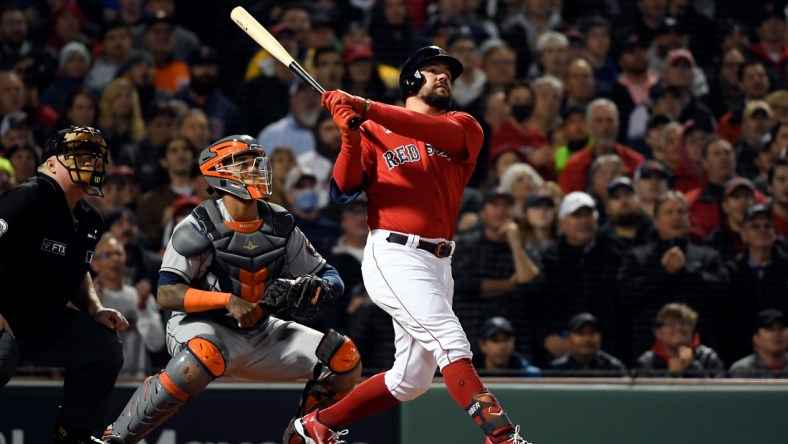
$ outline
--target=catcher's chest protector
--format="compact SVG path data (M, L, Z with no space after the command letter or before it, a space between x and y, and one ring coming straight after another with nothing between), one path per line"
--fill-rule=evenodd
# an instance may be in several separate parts
M285 267L287 238L294 226L293 217L282 208L258 200L258 208L263 222L259 229L251 233L242 233L234 231L225 225L215 201L209 199L194 210L193 215L208 235L214 247L214 258L208 270L217 277L221 292L231 292L251 302L257 302L263 295L265 287L274 279L280 277Z

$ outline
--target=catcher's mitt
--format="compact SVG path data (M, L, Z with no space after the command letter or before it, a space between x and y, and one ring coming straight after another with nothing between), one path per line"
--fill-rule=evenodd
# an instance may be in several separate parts
M267 289L263 298L260 303L272 312L282 308L284 316L299 323L307 325L317 322L323 316L326 306L333 298L333 287L330 282L313 275L306 275L294 279L275 279Z

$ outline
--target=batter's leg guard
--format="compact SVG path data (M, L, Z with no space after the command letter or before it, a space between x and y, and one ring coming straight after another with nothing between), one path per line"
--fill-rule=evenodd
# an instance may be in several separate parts
M308 381L304 389L295 418L297 420L313 410L325 408L337 402L350 392L359 381L362 369L359 353L352 339L331 329L324 336L317 348L315 353L319 361L314 367L312 379ZM283 442L287 444L299 444L304 441L294 435L292 419L283 437Z
M470 405L465 409L468 413L480 427L486 436L494 439L503 436L507 436L516 429L500 405L497 399L489 392L484 391L474 394ZM498 442L497 440L493 441L491 438L492 442Z
M105 430L104 442L123 444L138 442L183 407L188 399L201 391L212 381L224 373L227 360L227 352L219 339L211 335L202 335L189 340L184 348L173 357L164 369L158 374L149 378L137 389L117 420Z

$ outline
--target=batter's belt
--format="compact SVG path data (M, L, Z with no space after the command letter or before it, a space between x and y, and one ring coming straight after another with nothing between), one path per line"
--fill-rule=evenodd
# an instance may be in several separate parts
M451 256L453 252L453 243L449 241L432 242L420 239L415 247L423 250L435 255L437 258L445 258ZM395 243L406 246L409 246L409 236L407 235L396 233L390 233L386 240L391 243Z

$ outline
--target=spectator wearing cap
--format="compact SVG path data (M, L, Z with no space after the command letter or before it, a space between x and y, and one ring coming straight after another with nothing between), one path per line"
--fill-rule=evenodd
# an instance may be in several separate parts
M734 260L737 255L746 251L747 247L741 236L742 225L746 212L755 202L755 187L751 181L742 177L734 177L725 184L724 195L721 205L723 216L719 226L715 227L703 240L703 244L718 251L725 261Z
M680 93L680 100L682 105L680 114L677 118L682 123L693 120L713 127L715 120L711 112L701 99L708 93L709 87L705 76L696 63L695 58L689 50L684 48L678 48L669 50L665 58L661 82L657 87L665 88L670 87L677 88Z
M532 298L534 305L533 312L541 314L534 322L536 330L536 346L534 353L537 362L548 362L563 355L569 348L562 334L565 327L563 319L567 319L577 312L587 311L596 313L612 328L616 323L606 320L614 307L616 291L615 276L618 260L606 244L596 241L598 230L598 213L595 202L591 196L583 192L573 192L565 196L558 209L559 239L542 252L542 274L544 281L537 297Z
M643 156L636 151L615 141L619 132L619 116L618 109L614 103L607 99L601 98L593 101L587 108L586 117L590 135L593 141L589 146L577 152L570 157L564 170L559 177L559 184L564 192L568 193L585 189L591 165L596 158L608 154L615 154L620 158L626 174L631 175L637 166L644 161Z
M458 31L451 35L447 41L447 52L452 56L458 59L463 64L463 75L453 81L452 88L452 101L453 105L461 109L465 110L467 106L478 99L484 92L487 81L487 77L484 71L480 67L481 59L477 42L469 32ZM402 56L402 61L406 58Z
M17 4L5 4L0 10L0 43L0 70L11 70L19 63L27 59L33 58L34 46L32 42L29 38L29 29L24 10Z
M653 329L654 345L638 358L637 367L638 375L644 377L681 377L706 378L725 377L724 363L713 349L701 344L700 336L695 330L699 318L698 312L688 305L683 303L669 303L660 308L657 314Z
M129 25L119 20L113 20L103 24L100 33L100 37L102 48L102 53L94 61L85 81L85 85L94 90L100 93L110 82L116 78L117 73L121 67L127 63L130 56L132 48L131 29Z
M320 95L316 94L307 83L297 80L290 86L289 111L287 115L263 128L257 137L257 139L263 147L289 147L297 157L305 153L314 151L315 145L314 129L319 118L321 110L320 103Z
M184 61L188 59L189 55L201 45L200 40L196 33L178 24L175 19L176 13L176 0L149 0L144 2L144 13L146 18L141 25L137 26L132 29L133 46L137 48L143 47L145 43L146 33L146 21L152 18L167 17L171 22L173 27L172 32L174 40L173 54L176 59Z
M539 276L538 254L526 248L520 236L519 228L514 218L514 196L500 186L489 190L484 194L482 207L479 213L480 229L470 231L457 235L453 270L457 300L462 301L478 308L477 313L483 313L489 316L495 313L516 313L518 316L511 315L518 325L518 329L523 335L523 345L529 344L528 335L531 331L528 321L529 314L525 308L523 296L532 289L531 285Z
M622 116L631 116L620 122L618 138L625 141L628 136L631 118L644 118L648 113L647 107L650 96L650 91L659 81L659 73L649 67L648 59L646 51L646 45L637 34L633 33L623 37L619 43L617 60L622 71L612 86L609 98L617 105Z
M579 22L580 31L583 36L585 48L585 52L584 56L591 65L593 69L597 90L600 94L607 95L612 91L613 86L616 82L619 75L619 68L611 55L612 44L611 43L611 26L609 21L601 16L588 14L583 17Z
M566 93L562 109L566 109L570 107L575 107L586 108L591 101L598 96L593 69L589 62L582 58L576 58L568 63L566 71Z
M154 60L153 83L156 88L174 94L190 82L188 66L180 59L176 58L175 51L176 40L174 19L162 11L145 19L144 43L142 47L152 55Z
M140 227L149 241L149 248L159 252L161 241L166 223L165 212L180 196L188 196L193 195L195 191L192 185L192 168L196 162L198 151L194 145L187 139L183 137L175 137L168 142L165 149L159 152L159 163L166 173L167 182L145 193L138 199L137 210L140 220Z
M634 353L639 352L646 348L649 341L649 327L651 323L651 314L672 300L686 301L705 314L716 308L717 301L709 298L708 294L721 294L729 281L729 275L720 254L710 248L692 243L689 238L690 222L687 199L680 191L669 191L657 199L654 207L653 224L656 236L647 244L634 248L624 257L618 273L621 307L630 313L633 345L625 361L635 357Z
M67 94L74 89L82 86L91 66L91 57L87 48L84 44L77 42L72 42L67 44L60 50L58 74L54 81L41 92L40 100L42 104L50 106L57 109L61 106Z
M624 364L615 357L601 350L602 342L602 337L596 317L589 313L585 312L577 314L571 318L568 324L568 337L569 351L561 357L554 360L549 364L550 376L563 377L582 377L586 378L603 377L622 377L627 375L627 370Z
M13 146L6 150L5 155L13 168L15 175L16 183L21 184L36 174L36 170L40 162L40 156L38 152L33 146L28 143L21 143Z
M732 143L734 143L741 138L743 113L747 103L756 100L763 100L768 93L771 87L771 81L764 63L757 59L751 59L742 63L737 74L740 89L742 93L741 99L735 108L718 119L718 124L717 133Z
M217 140L232 134L242 133L242 123L237 105L219 89L220 64L218 55L215 49L207 46L201 46L192 53L189 58L189 72L190 82L177 93L175 98L181 100L191 108L198 108L204 111L209 121L210 140Z
M314 173L308 168L296 166L287 173L283 187L286 206L292 214L295 224L309 239L320 254L329 254L334 243L342 234L342 230L338 224L321 214L318 180Z
M288 67L272 58L262 49L259 54L265 54L264 58L260 59L260 72L247 77L238 90L236 100L248 134L257 134L269 124L286 116L289 112L290 88L295 78L294 73ZM334 79L334 89L339 89L341 78L344 73L344 64L340 50L336 48L318 48L313 57L313 65L316 69L318 74L322 74L325 70L327 65L342 65L341 72L339 79ZM292 29L278 25L271 28L272 33L289 54L299 54L299 48L295 33ZM330 89L331 83L326 83L326 75L317 75L317 78L325 88ZM266 100L259 99L264 96Z
M675 157L666 144L664 155L655 157L673 170L675 181L672 188L686 193L696 188L703 187L706 182L705 172L702 165L703 159L702 153L704 143L712 139L714 130L709 122L690 120L681 126L680 136L675 146Z
M722 221L721 205L725 196L725 187L729 180L735 177L736 161L731 144L726 140L718 136L711 136L704 141L701 150L701 165L705 173L706 179L706 184L689 191L687 197L692 225L692 235L695 240L700 240L707 236ZM758 192L754 195L756 202L764 201L764 196Z
M553 162L551 157L552 153L547 135L552 121L556 119L556 113L560 105L561 92L555 88L561 85L557 78L550 81L541 82L533 88L525 83L515 82L506 89L506 103L510 110L509 115L492 134L490 141L490 150L492 154L497 153L505 147L511 145L520 147L525 162L532 164L537 171L544 177L552 177Z
M524 213L520 223L520 228L521 236L526 245L536 251L541 251L545 249L553 243L557 237L557 221L556 202L552 195L543 190L538 190L533 192L526 198L524 206Z
M773 163L769 169L767 177L768 189L771 195L771 200L772 214L777 235L784 239L788 239L788 156L787 152L784 148L778 157Z
M772 126L776 125L780 123L788 122L788 90L784 89L781 89L770 93L766 96L765 100L772 112Z
M633 181L627 177L620 176L613 179L608 183L606 196L604 203L607 222L600 228L598 237L608 244L617 255L622 256L635 247L645 245L649 240L652 228L651 217L643 211L639 204Z
M504 317L496 316L485 321L479 334L479 347L480 353L474 355L474 366L481 376L521 377L525 376L537 378L540 374L540 370L529 363L527 359L516 351L516 342L515 331L510 321Z
M344 59L346 67L345 75L342 81L342 89L350 94L357 95L361 97L368 97L372 100L384 101L391 102L391 98L396 97L388 88L381 74L380 64L376 61L370 45L363 44L346 47L344 53Z
M758 20L756 31L759 39L759 41L750 48L751 52L767 66L772 73L772 77L778 79L784 79L788 65L788 46L785 41L786 29L786 23L785 6L783 2L769 3L762 6L763 9Z
M729 370L729 376L733 378L761 378L765 379L778 378L783 379L788 378L788 342L786 332L786 325L783 312L773 309L766 309L759 312L756 318L754 331L752 335L752 346L755 352L733 363Z
M743 176L749 179L753 179L758 175L759 171L755 161L758 154L761 150L761 145L768 142L772 125L772 111L769 105L763 100L754 100L747 103L743 112L742 133L742 137L734 146L734 151L736 159L736 171L738 175Z
M509 166L501 177L500 182L500 186L507 192L511 193L514 199L514 220L521 221L524 214L524 205L527 198L532 192L537 190L543 186L544 181L540 175L529 165L525 163L516 163Z
M555 173L560 176L568 161L570 156L588 146L590 142L590 137L586 117L586 111L585 107L578 107L572 106L565 109L562 113L562 124L561 129L566 143L556 149L554 154L555 164Z
M170 207L167 208L164 213L164 219L166 220L161 241L162 253L165 249L169 242L175 227L185 218L190 215L193 210L203 202L197 196L185 195L177 198Z
M751 344L747 340L747 329L742 327L741 317L742 313L753 313L766 308L776 308L782 311L788 310L788 301L784 298L788 291L788 277L785 272L788 266L788 255L784 247L778 241L768 205L759 204L751 207L746 212L742 225L741 236L746 245L746 250L730 263L731 283L729 290L730 303L726 304L723 312L726 328L721 333L720 347L724 357L729 360L740 358L749 352Z
M717 68L717 75L713 79L708 97L703 98L717 121L725 114L733 111L740 107L743 97L738 76L739 69L746 60L743 49L735 46L723 51L722 55Z

